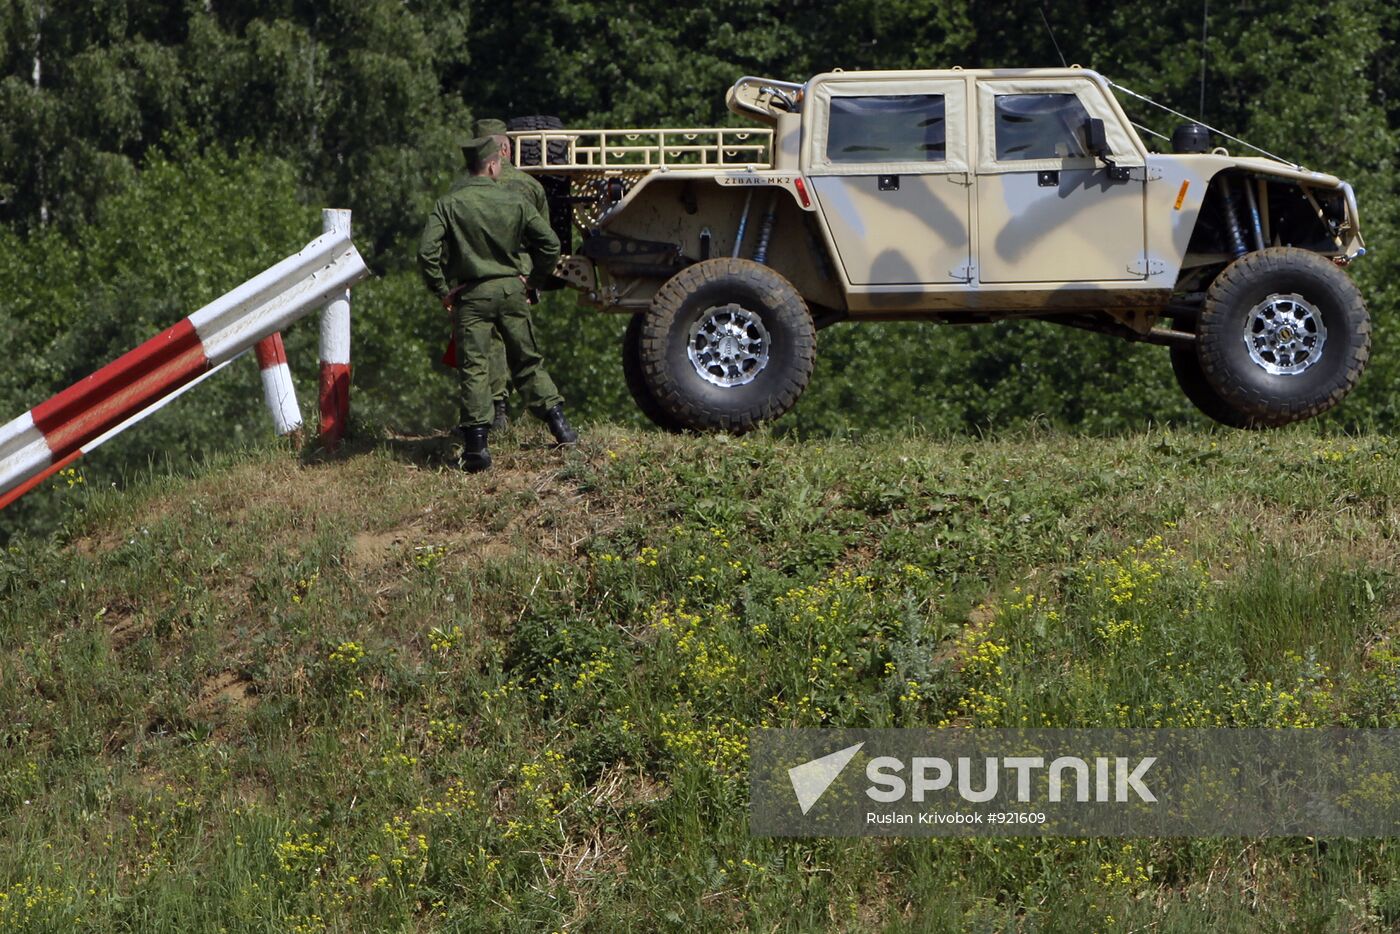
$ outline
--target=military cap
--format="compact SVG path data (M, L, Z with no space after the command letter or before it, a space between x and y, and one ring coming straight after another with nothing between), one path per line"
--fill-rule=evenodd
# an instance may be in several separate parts
M506 123L498 119L485 118L475 121L473 125L473 132L476 137L503 135L507 134L507 127Z
M500 151L500 144L494 137L486 136L469 140L463 143L461 147L468 171L479 172L485 164L489 162L494 155L498 155Z

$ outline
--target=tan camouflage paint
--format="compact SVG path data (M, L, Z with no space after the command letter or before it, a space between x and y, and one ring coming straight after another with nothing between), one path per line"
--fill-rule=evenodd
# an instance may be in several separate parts
M710 229L713 255L729 255L746 194L755 196L743 253L749 256L767 204L776 195L780 209L768 263L793 282L810 302L872 318L897 318L980 311L996 316L1079 309L1149 309L1165 305L1183 268L1222 261L1223 256L1188 256L1188 245L1212 178L1226 168L1293 182L1321 191L1343 187L1339 179L1265 158L1148 153L1102 76L1086 69L877 72L836 72L815 76L801 88L801 116L770 107L764 79L742 78L727 98L731 111L773 126L772 167L726 168L678 165L634 171L638 183L601 221L607 234L681 243L684 254L697 257L700 231ZM856 166L824 162L826 108L832 95L929 93L935 88L949 96L947 162ZM997 164L991 108L997 93L1074 93L1090 114L1103 120L1115 164L1130 169L1131 180L1108 182L1106 167L1083 157ZM623 311L644 308L661 281L613 278L601 267L594 302ZM1362 245L1354 199L1347 191L1347 224L1335 255L1350 254ZM899 192L880 192L874 184L878 174L899 174ZM525 169L538 173L596 170L596 164ZM1042 169L1061 173L1055 186L1038 185ZM681 187L688 186L695 214L682 207ZM800 205L797 181L804 181L811 204ZM578 137L604 131L565 131Z

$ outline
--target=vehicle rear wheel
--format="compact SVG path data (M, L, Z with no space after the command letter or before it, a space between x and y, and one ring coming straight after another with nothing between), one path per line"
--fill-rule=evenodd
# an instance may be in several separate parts
M761 422L778 418L792 408L808 384L815 361L815 330L810 313L800 294L785 278L766 266L745 259L718 258L691 265L667 281L656 294L642 324L640 355L645 381L666 414L684 426L700 430L750 431Z
M1202 374L1215 393L1233 408L1262 426L1278 426L1316 416L1338 404L1356 386L1369 359L1371 321L1359 291L1346 273L1324 257L1298 248L1270 248L1243 256L1226 268L1208 289L1198 326L1198 353Z
M657 426L668 432L681 432L685 426L666 412L646 382L641 361L641 337L644 315L639 313L632 316L624 333L622 345L622 364L625 383L632 398L644 416Z
M1227 427L1239 429L1252 429L1262 427L1254 419L1235 408L1218 394L1205 378L1196 349L1192 347L1171 347L1170 352L1172 369L1179 385L1188 399L1206 416Z

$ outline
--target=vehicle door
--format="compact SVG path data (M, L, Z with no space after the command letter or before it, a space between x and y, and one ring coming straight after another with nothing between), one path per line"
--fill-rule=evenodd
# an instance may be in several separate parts
M1088 79L987 79L978 80L977 259L979 281L990 283L1083 282L1144 279L1146 275L1145 156L1135 138L1124 129L1119 111L1100 85ZM1091 117L1103 120L1105 140L1112 153L1106 162L1091 155L1087 124Z
M968 281L971 255L970 224L970 173L967 142L967 83L960 79L884 79L824 79L814 90L814 125L807 135L807 174L850 285L914 285Z

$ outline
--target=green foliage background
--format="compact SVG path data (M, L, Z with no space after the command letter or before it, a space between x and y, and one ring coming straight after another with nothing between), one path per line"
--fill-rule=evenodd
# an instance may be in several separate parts
M485 5L467 0L100 0L80 5L14 0L0 7L0 410L0 421L16 415L303 244L317 232L320 206L351 207L358 244L379 277L355 291L354 408L360 423L409 431L449 426L448 374L435 363L445 324L411 268L417 229L456 171L456 142L472 117L553 112L571 125L735 123L723 107L723 91L741 73L801 79L827 69L1051 65L1059 58L1041 18L1051 21L1064 56L1190 113L1200 105L1201 4L1176 2L986 4L948 0L723 0L699 6L639 0ZM1349 179L1358 189L1372 255L1355 268L1377 324L1372 368L1357 394L1329 421L1334 427L1392 429L1398 422L1393 317L1400 277L1387 246L1393 226L1400 82L1393 17L1374 0L1256 0L1209 12L1204 117L1264 147ZM964 329L893 324L835 327L822 333L817 377L784 428L811 434L879 430L913 423L939 430L983 430L1036 419L1095 433L1132 429L1153 420L1196 420L1159 351L1031 323ZM252 363L244 361L84 466L90 483L109 484L156 456L182 460L268 433ZM623 320L578 309L561 293L537 312L553 372L574 411L585 419L641 423L623 387L617 356ZM286 336L305 407L313 404L314 327L303 324ZM1 519L0 535L52 515L41 493ZM1171 123L1130 107L1153 129L1169 133Z

